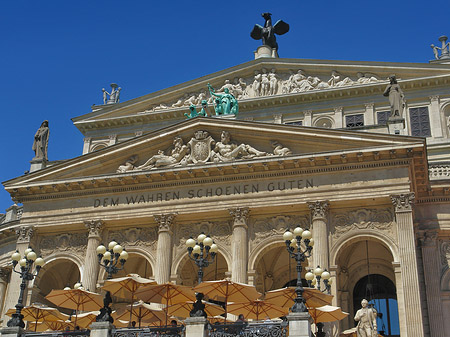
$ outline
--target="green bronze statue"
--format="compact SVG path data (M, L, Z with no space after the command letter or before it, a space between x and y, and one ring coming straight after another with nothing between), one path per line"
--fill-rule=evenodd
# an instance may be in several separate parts
M202 101L202 108L200 112L197 112L196 107L196 106L192 104L189 108L190 110L190 112L188 113L184 113L184 114L188 119L193 118L199 116L207 116L206 110L205 109L205 105L204 107L203 102L207 103L205 102L207 101Z
M213 87L208 83L208 87L209 91L212 96L216 97L215 102L216 102L215 111L216 115L227 115L231 114L238 115L238 103L236 98L230 93L228 88L224 88L224 93L216 93Z

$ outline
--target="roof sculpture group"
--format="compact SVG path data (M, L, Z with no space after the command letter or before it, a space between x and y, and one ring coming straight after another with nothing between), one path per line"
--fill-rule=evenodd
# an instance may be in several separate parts
M450 59L450 53L449 48L450 42L447 42L448 37L444 35L438 38L441 43L441 47L438 47L431 43L431 47L433 50L434 55L436 60L446 59ZM441 53L439 56L439 51L441 51Z

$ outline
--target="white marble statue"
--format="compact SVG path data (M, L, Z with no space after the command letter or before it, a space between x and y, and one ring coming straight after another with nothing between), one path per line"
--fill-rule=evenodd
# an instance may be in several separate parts
M269 154L265 152L259 151L250 146L251 145L243 144L238 145L231 141L231 137L229 131L222 131L221 136L221 141L216 143L214 150L213 159L214 162L225 162L232 161L238 159L249 159L255 157L267 156Z
M377 336L377 332L376 313L373 309L368 306L368 301L364 298L361 302L362 308L357 311L354 320L358 322L357 329L357 337L373 337Z
M179 137L175 137L173 143L174 147L169 155L165 155L164 151L160 151L149 159L142 165L139 166L135 169L140 170L144 170L161 167L168 166L173 166L181 162L184 157L189 153L189 147L183 144L183 140Z
M254 82L253 80L252 88L254 93L254 97L258 97L261 96L261 84L262 74L261 74L257 71L255 71Z

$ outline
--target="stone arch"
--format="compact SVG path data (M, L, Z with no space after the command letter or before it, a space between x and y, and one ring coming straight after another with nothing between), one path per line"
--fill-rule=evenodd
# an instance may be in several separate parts
M49 294L52 289L62 289L67 286L73 287L75 283L81 280L82 274L79 259L70 254L65 253L63 254L57 254L46 259L46 263L42 268L38 276L35 280L31 297L31 303L38 302L51 306L55 305L45 299L45 296Z
M91 145L90 152L94 152L95 151L100 150L107 147L109 145L106 143L96 143Z
M127 261L124 265L124 268L117 273L114 277L123 277L131 273L140 275L141 277L148 278L152 278L154 274L155 262L155 257L149 252L141 248L137 247L128 247L127 245L126 249L129 254L129 257ZM104 268L100 268L98 280L105 280L107 276Z
M313 121L313 125L314 127L329 128L331 129L334 128L334 123L335 125L333 118L326 116L322 116L317 118Z
M444 133L448 136L446 137L450 137L450 127L449 129L450 121L450 101L443 103L440 108L441 113L443 114L444 120L444 124L443 126L445 130L445 132Z
M187 250L182 250L177 255L175 262L172 266L172 275L176 275L176 283L179 284L191 286L195 286L197 283L198 268L192 260L188 256ZM204 274L203 281L224 279L229 271L231 266L228 252L219 245L219 249L214 262L204 269Z

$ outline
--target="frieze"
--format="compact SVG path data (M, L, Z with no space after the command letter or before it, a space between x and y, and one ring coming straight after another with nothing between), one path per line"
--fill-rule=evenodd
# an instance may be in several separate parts
M299 226L305 229L310 228L310 219L309 215L283 216L281 215L273 217L260 219L251 219L250 222L251 226L250 227L251 246L252 248L256 246L261 242L266 239L273 236L279 235L281 240L282 235L288 228L292 229Z
M155 245L157 241L158 235L158 227L133 227L125 229L118 231L111 231L109 234L109 238L108 242L114 240L122 245L126 247L133 246L140 246L151 247Z
M135 153L116 169L116 173L123 173L131 171L142 171L161 168L185 166L198 164L228 162L238 160L246 160L258 157L273 156L281 157L291 155L292 151L275 140L271 141L271 145L273 149L273 153L258 150L250 145L242 143L238 144L232 141L229 131L222 131L220 141L216 141L207 131L200 130L195 132L193 137L185 144L182 138L178 136L174 138L172 148L167 151L160 150L140 165L137 164L139 158Z
M334 70L327 76L323 76L305 72L301 69L278 72L276 69L269 69L263 68L255 71L253 76L247 77L236 77L224 80L223 84L216 92L225 92L225 89L239 100L249 99L259 97L314 91L337 88L370 84L384 82L378 78L375 74L369 73L358 72L354 78ZM203 100L212 105L214 102L214 97L207 94L206 90L199 90L199 91L187 93L175 100L153 105L146 110L146 113L155 111L159 111L173 108L188 107L192 105L200 106Z
M370 229L380 231L378 230L384 231L392 235L395 235L395 227L393 224L394 215L392 209L386 208L388 209L361 209L343 213L336 213L332 215L332 221L331 230L332 238L334 241L344 234L349 232L364 229Z
M63 234L50 236L43 236L40 241L39 245L40 251L43 255L49 255L56 252L63 252L67 251L74 252L80 255L84 255L86 251L88 237L88 233L67 233Z

